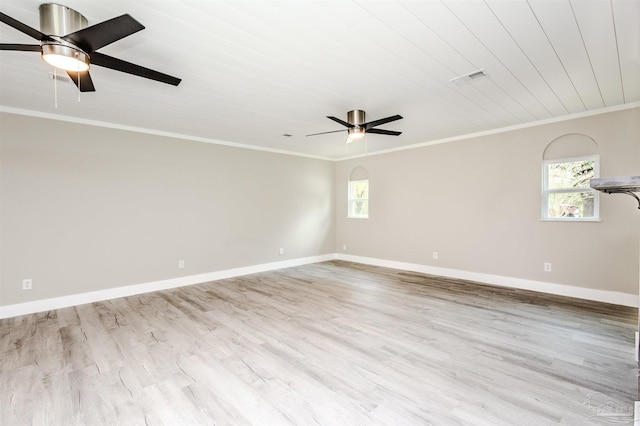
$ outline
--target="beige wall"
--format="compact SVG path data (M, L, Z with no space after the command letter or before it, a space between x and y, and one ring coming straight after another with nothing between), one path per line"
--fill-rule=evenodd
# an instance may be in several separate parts
M7 305L271 262L333 253L335 245L333 190L334 166L332 162L189 141L23 116L0 114L1 141L0 150L0 222L1 260L0 305ZM33 278L33 290L20 290L23 278ZM177 269L179 259L185 260L185 269ZM279 247L285 248L284 256L279 255Z
M635 200L625 195L600 195L601 223L574 223L544 222L540 221L541 162L546 145L560 136L571 133L583 133L597 142L601 157L601 176L640 175L640 109L633 109L427 147L342 161L336 166L336 252L342 252L343 243L347 245L347 254L515 278L633 294L638 293L638 274L640 211ZM347 183L350 172L359 165L367 170L370 182L370 219L347 219ZM552 272L543 272L543 262L552 262ZM432 260L433 251L439 252L439 260Z
M596 140L601 154L601 176L640 175L640 108L433 146L337 162L324 161L0 113L0 306L8 305L236 268L338 252L347 244L346 254L632 294L638 292L640 212L634 200L624 195L601 195L601 223L540 222L541 159L547 143L567 133L582 133ZM365 167L371 183L371 218L366 220L345 218L348 174L357 166ZM23 278L33 278L33 291L21 291ZM553 262L553 272L543 273L542 262ZM179 259L185 259L186 269L177 269ZM432 260L432 251L439 251L440 260ZM277 254L280 246L286 255Z

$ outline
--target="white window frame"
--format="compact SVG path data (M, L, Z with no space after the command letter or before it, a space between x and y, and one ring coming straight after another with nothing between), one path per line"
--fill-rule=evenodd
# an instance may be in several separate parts
M584 156L553 159L543 161L542 201L541 205L542 209L542 221L549 221L587 222L596 222L600 221L599 214L599 192L589 187L573 188L568 188L550 189L548 172L550 164L577 162L580 161L594 161L594 178L600 177L600 155L588 155ZM549 195L557 193L579 193L582 192L589 192L593 193L594 201L594 216L588 217L553 217L549 216Z
M366 219L369 218L369 194L370 188L368 179L361 179L359 180L352 180L348 181L348 218ZM362 183L363 182L367 182L367 198L355 198L354 188L356 184ZM367 215L359 215L355 213L355 203L359 201L366 201L367 207Z

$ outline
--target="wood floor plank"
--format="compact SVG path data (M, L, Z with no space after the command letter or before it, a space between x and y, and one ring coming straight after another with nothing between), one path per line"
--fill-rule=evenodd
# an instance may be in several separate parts
M355 424L434 425L581 425L615 420L617 424L633 424L633 403L638 397L638 371L633 348L637 309L529 292L340 261L329 261L30 315L0 320L0 425L252 425L351 425Z

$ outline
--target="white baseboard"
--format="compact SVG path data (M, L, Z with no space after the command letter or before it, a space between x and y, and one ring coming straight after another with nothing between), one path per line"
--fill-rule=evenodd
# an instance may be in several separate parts
M521 289L633 307L638 307L638 296L630 294L593 289L487 274L388 260L334 253L323 255L289 260L181 277L72 295L17 304L0 306L0 319L35 313L128 296L224 279L285 268L327 261L336 259L377 266L473 281L485 284Z
M342 260L365 264L434 275L471 281L480 283L539 292L607 303L638 308L639 304L639 295L609 291L585 288L561 284L552 283L481 273L402 262L337 253L336 258Z
M336 258L335 254L322 255L249 266L164 280L108 289L23 303L0 306L0 319L63 308L112 299L185 286L234 277L280 269L290 267L332 260Z

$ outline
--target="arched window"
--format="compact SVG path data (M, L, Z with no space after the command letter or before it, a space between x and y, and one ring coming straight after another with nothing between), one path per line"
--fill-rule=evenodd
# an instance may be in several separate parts
M542 220L572 221L590 221L599 220L599 193L590 187L590 179L599 177L599 157L597 145L593 139L585 135L577 134L569 134L556 139L549 144L545 150L543 161L542 204Z
M348 184L348 218L369 218L369 183L367 171L361 167L356 167L351 172Z

